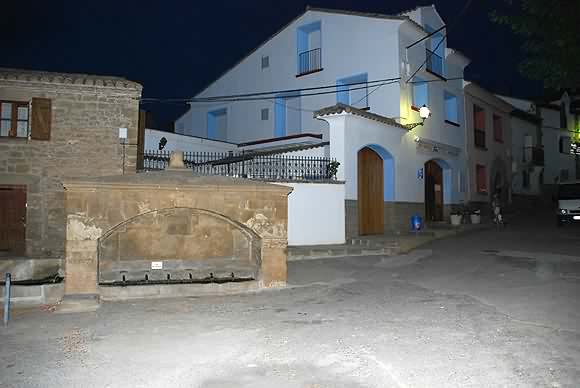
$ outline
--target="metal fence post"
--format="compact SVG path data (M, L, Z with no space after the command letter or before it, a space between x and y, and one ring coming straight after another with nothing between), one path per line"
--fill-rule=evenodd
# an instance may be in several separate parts
M4 326L7 326L10 319L10 310L11 288L11 274L6 272L5 277L5 282L4 303Z

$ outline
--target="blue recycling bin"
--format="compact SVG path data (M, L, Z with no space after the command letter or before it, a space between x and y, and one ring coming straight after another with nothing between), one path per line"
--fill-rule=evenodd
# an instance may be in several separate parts
M421 230L422 228L422 217L416 214L411 217L411 225L412 231L414 231L416 232Z

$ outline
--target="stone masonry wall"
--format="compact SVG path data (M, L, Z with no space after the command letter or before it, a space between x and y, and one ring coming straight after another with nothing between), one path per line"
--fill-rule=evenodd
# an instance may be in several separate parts
M75 75L61 75L55 76L50 73L34 73L25 77L20 74L8 75L0 73L0 100L29 102L33 97L49 98L52 105L52 121L50 139L45 141L22 138L12 138L0 137L0 185L27 185L26 256L38 258L60 258L64 257L66 221L62 178L78 176L101 176L135 172L136 158L136 147L139 104L137 99L141 94L141 85L116 78L109 80L96 77ZM128 145L123 148L118 137L120 127L128 129Z
M422 203L398 202L384 202L384 229L386 233L410 230L410 220L413 215L417 214L424 218L424 213L425 205ZM348 237L358 236L358 207L356 200L345 200L346 212L346 233Z

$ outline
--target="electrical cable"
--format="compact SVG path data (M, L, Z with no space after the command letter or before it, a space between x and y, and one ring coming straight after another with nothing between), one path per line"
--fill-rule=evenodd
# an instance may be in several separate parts
M459 20L461 20L462 15L467 11L473 0L467 0L464 6L459 13L453 23L449 25L444 35L436 46L433 50L428 50L425 61L424 61L407 80L406 83L409 83L412 78L425 66L442 43L447 37L452 28L456 25Z

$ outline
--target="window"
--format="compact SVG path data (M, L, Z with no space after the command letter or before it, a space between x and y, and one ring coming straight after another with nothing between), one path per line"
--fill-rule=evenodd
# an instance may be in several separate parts
M477 192L480 193L487 193L487 179L486 166L477 164L476 167L476 176Z
M269 109L267 108L263 108L265 109L261 109L261 120L264 121L270 120L269 119Z
M29 119L29 104L26 102L16 102L0 101L0 137L15 137L24 138L28 137Z
M268 68L269 66L269 56L263 56L261 60L261 68L264 69Z
M443 76L444 72L444 63L445 43L443 40L445 39L442 32L437 32L430 37L427 44L426 53L426 70L439 76ZM429 25L425 25L426 31L431 34L436 30Z
M559 139L559 152L565 154L570 154L571 145L570 144L570 137L565 136L561 136Z
M522 170L522 187L525 188L529 188L530 184L530 176L528 171L524 170L523 172Z
M477 105L473 105L473 115L474 135L475 145L476 147L485 148L486 146L485 121L485 110Z
M560 172L560 180L561 182L566 181L569 179L569 173L568 169L561 169Z
M297 76L309 74L322 70L321 55L322 51L321 40L321 22L318 21L299 27L297 31L297 52L298 56L297 61Z
M365 108L369 106L368 101L368 76L367 73L356 75L337 80L336 86L336 90L337 103L341 103L359 108Z
M297 134L301 132L301 99L299 95L280 95L275 100L275 110L274 137L281 137L294 134Z
M494 139L497 142L503 143L503 129L502 120L501 116L495 115L494 113L493 117L493 121Z
M418 77L415 77L412 86L412 106L418 109L424 105L429 106L428 101L428 84L422 79Z
M223 109L216 110L208 112L207 123L207 137L210 139L220 140L224 141L227 140L227 111L224 107Z
M445 120L451 123L458 124L459 123L458 114L458 109L457 100L456 96L446 91L444 92L445 108Z

